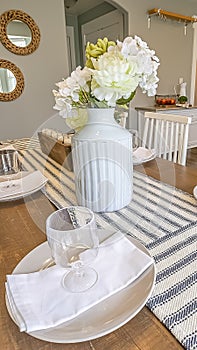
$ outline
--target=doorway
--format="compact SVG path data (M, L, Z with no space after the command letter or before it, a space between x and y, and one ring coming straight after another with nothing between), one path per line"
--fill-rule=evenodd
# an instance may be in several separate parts
M72 71L75 70L76 66L75 45L74 47L74 28L72 26L68 26L66 27L67 37L67 43L68 59L68 63L69 73L70 75Z
M128 35L128 13L124 9L114 2L110 1L110 3L106 1L96 0L91 0L91 6L89 0L78 0L78 2L72 7L68 9L65 9L66 18L66 22L67 26L73 27L74 35L74 49L75 47L74 55L75 55L74 59L77 66L84 66L85 58L85 46L88 41L96 43L98 38L103 38L106 36L110 40L116 41L117 38L121 40ZM72 56L67 58L73 62ZM68 54L72 54L71 50ZM71 63L68 64L71 66Z
M190 104L196 106L197 104L197 23L193 23L193 28L194 32L193 39L193 54L192 61L191 78L190 97L190 101L188 102L192 103Z
M82 45L83 49L83 62L85 63L86 58L85 57L85 49L87 42L89 42L96 43L98 38L102 38L107 37L109 41L110 40L116 41L117 39L122 40L123 40L123 17L122 13L118 10L114 10L104 15L86 23L81 26Z

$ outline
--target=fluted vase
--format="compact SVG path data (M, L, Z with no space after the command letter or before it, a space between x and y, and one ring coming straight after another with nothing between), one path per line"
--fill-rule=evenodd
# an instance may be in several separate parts
M114 108L88 108L88 122L82 130L74 135L72 142L72 150L73 164L75 179L75 187L78 204L87 207L95 212L111 212L116 211L128 205L132 199L133 185L132 141L132 135L124 128L117 123L114 118Z

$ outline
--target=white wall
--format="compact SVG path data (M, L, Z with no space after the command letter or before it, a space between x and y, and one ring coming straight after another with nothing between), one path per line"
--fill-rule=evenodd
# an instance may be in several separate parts
M28 13L35 21L39 27L41 32L41 42L39 48L32 55L22 56L15 55L7 51L0 43L0 57L9 60L17 65L23 72L25 79L25 89L23 93L17 100L10 102L0 102L0 139L13 138L31 136L38 127L46 120L54 114L54 110L52 108L54 101L51 91L55 86L56 82L67 76L68 69L67 66L65 23L63 4L63 0L0 0L0 13L13 8L22 10ZM188 25L187 36L183 36L183 25L170 21L165 22L153 17L150 31L147 27L147 10L156 7L185 15L190 15L197 14L197 4L196 0L154 0L118 0L117 3L129 11L129 32L132 36L136 34L146 41L150 47L155 50L160 59L161 64L159 70L160 83L157 93L161 94L174 93L173 88L178 81L178 77L183 77L188 84L188 95L189 93L191 70L193 30L191 25ZM132 107L139 106L151 105L155 102L153 98L149 98L138 92L132 103ZM108 0L113 4L115 1Z
M35 130L46 120L54 115L55 111L53 110L54 100L51 90L55 88L55 83L68 75L65 21L63 0L35 0L31 1L23 0L0 0L0 14L11 9L18 9L24 11L32 17L39 27L41 34L41 40L38 49L30 55L22 56L16 55L10 52L0 43L0 55L1 59L5 59L10 61L17 65L23 73L25 81L25 86L24 91L18 99L10 102L0 102L0 140L4 140L8 138L27 137L32 136Z

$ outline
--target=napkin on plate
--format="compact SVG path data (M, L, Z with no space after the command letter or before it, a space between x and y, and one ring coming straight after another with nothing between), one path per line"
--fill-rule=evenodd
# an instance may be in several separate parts
M41 271L28 274L19 274L7 275L6 291L13 316L21 331L25 331L29 332L54 327L74 318L78 315L127 286L136 279L153 263L153 259L141 251L122 234L119 232L114 235L114 241L110 238L100 245L97 256L91 265L98 272L98 279L94 286L84 292L78 293L74 293L70 292L62 286L61 281L63 277L68 270L57 266Z
M29 192L35 189L40 187L43 183L43 185L47 182L47 178L38 170L35 171L30 173L27 173L23 172L16 174L16 178L12 178L8 181L4 181L0 182L0 198L4 198L15 195L20 194L24 194ZM23 177L17 178L17 177L21 175Z
M155 150L149 149L142 147L139 147L134 151L133 152L134 161L135 160L138 162L142 162L149 159L155 155Z

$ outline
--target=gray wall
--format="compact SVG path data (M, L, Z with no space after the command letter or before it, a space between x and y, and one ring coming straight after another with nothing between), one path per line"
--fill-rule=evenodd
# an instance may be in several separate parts
M26 56L21 56L15 55L8 51L0 43L0 57L9 60L17 65L23 72L25 79L25 89L23 93L17 100L10 102L0 102L0 139L23 137L31 136L40 125L49 118L54 115L53 105L54 101L51 90L55 87L55 83L67 75L65 21L63 0L36 0L32 1L22 0L0 0L0 13L13 8L23 10L33 17L40 29L41 33L41 42L39 47L33 54ZM187 36L183 35L183 25L168 20L165 22L156 18L152 18L151 30L147 30L147 10L156 7L170 11L186 15L192 15L197 14L197 4L196 0L159 0L156 3L152 0L118 0L118 4L129 11L129 34L134 35L138 35L147 42L150 47L155 50L160 59L161 64L159 70L160 81L158 90L158 94L173 93L173 87L178 81L178 77L183 77L188 85L188 95L189 93L191 71L193 30L191 25L188 25ZM136 98L132 102L132 107L139 106L152 105L155 99L147 97L138 91ZM108 2L115 4L112 0Z
M52 108L54 104L54 98L51 90L55 88L55 82L59 81L68 74L66 40L65 31L65 21L63 0L35 0L31 1L23 0L0 0L0 14L11 9L17 9L22 10L31 16L35 21L39 27L41 34L41 40L38 49L30 55L22 56L17 55L10 52L0 43L0 57L10 61L17 65L23 73L25 81L25 86L24 91L18 99L10 102L0 102L0 140L4 140L8 138L26 137L31 136L34 132L44 121L53 116L55 112Z
M158 72L160 80L157 92L159 94L170 94L174 93L174 85L178 83L178 78L182 76L187 83L188 87L187 91L189 96L190 90L191 67L192 59L193 33L193 29L191 24L188 25L187 34L188 35L184 36L183 24L177 23L176 21L168 20L165 21L161 20L156 17L152 17L151 22L151 29L148 30L147 23L147 11L155 7L164 9L172 12L190 16L197 14L197 2L193 0L187 0L187 3L183 0L157 0L156 2L151 0L142 0L137 2L133 0L119 0L119 5L129 9L129 32L132 36L136 34L148 43L149 47L155 50L157 55L160 59L160 66ZM132 106L152 105L154 102L154 98L148 98L140 93L138 91L137 95L132 103Z

